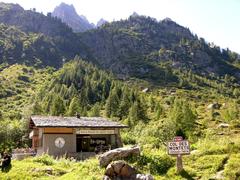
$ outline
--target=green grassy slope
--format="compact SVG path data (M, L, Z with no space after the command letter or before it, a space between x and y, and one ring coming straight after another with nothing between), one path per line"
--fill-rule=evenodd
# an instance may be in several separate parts
M136 168L142 173L146 174L151 173L156 180L165 180L170 179L174 180L195 179L202 179L202 180L214 178L217 176L223 176L226 180L238 179L240 170L239 168L240 152L239 154L240 146L239 135L218 138L210 137L204 140L199 141L195 146L191 154L183 157L183 164L185 171L180 174L176 174L175 158L171 157L166 154L166 149L154 149L144 146L140 157L134 158L124 159ZM81 180L82 178L92 180L102 179L104 172L104 168L100 168L98 162L97 158L92 158L86 161L78 162L64 158L55 160L47 155L44 155L39 157L30 158L20 161L13 160L12 167L9 172L0 172L1 179L57 179L61 180L68 179L77 179Z
M53 71L53 68L40 69L36 69L32 67L27 67L29 66L15 64L10 66L6 65L2 65L0 73L0 82L1 80L0 89L0 104L2 116L7 117L20 119L24 115L28 115L27 111L29 110L30 102L35 94L42 85L45 82L49 81L50 75Z
M50 114L56 111L46 111L47 104L52 102L50 97L59 97L63 98L61 102L65 107L63 113L68 115L71 104L74 98L78 97L79 99L73 107L77 104L81 110L82 105L86 105L89 107L84 110L86 114L99 113L106 117L107 105L111 98L116 98L120 105L111 110L109 117L130 125L129 129L122 132L122 137L124 144L139 144L143 152L140 157L126 160L143 173L152 173L156 179L208 179L220 174L227 179L232 179L237 177L239 172L238 164L240 146L239 135L239 102L238 97L232 93L224 93L218 92L212 80L207 82L213 86L204 86L200 84L196 84L194 80L188 82L192 88L170 87L151 86L150 92L145 93L140 91L141 87L132 87L132 81L121 82L113 78L114 77L92 65L80 60L75 60L65 65L64 68L54 73L52 69L37 69L23 65L2 66L0 74L1 82L1 111L5 117L16 118L20 118L21 114L27 115L33 112L28 106L32 104L38 104L37 110ZM81 179L82 177L92 179L100 179L103 175L104 169L100 169L96 159L80 163L66 160L56 161L46 156L20 161L13 161L13 168L7 173L0 173L0 177L4 179L19 179L23 178L28 179L49 179L53 178L62 179ZM174 162L176 160L166 154L166 147L164 144L174 136L177 127L182 128L191 144L192 155L184 156L184 163L185 171L182 175L176 174ZM124 108L127 102L131 103L128 106L127 114L123 116L122 112L118 110ZM185 124L185 121L190 122L191 128L183 126L177 126L179 122ZM209 104L217 102L219 104L219 108L208 108ZM217 126L222 123L228 123L230 128L221 128ZM102 96L100 92L105 89L106 96ZM49 176L47 168L53 169ZM223 82L223 88L227 88L227 84ZM80 110L73 108L71 113ZM59 100L55 102L59 106ZM178 104L185 108L179 108ZM143 112L145 118L141 117Z

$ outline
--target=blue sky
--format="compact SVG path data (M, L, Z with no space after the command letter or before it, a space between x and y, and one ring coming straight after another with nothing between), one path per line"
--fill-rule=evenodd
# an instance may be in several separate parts
M54 7L58 5L63 1L68 4L73 4L79 14L86 16L90 22L96 23L101 17L109 21L115 20L124 19L134 12L134 11L141 15L145 15L153 17L159 20L169 17L181 25L189 28L194 33L203 38L208 42L212 42L222 48L228 48L239 53L240 53L240 0L2 0L2 2L8 2L17 3L24 7L25 9L36 8L38 12L42 12L45 13L53 11Z

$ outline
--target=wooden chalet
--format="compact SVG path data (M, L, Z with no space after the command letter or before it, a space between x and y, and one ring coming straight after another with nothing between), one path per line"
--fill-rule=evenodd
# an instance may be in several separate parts
M117 148L122 146L120 135L120 129L128 127L117 122L111 121L107 119L99 117L73 117L51 116L31 116L30 119L29 128L32 130L29 136L32 140L32 148L35 149L36 153L39 154L47 153L54 156L65 155L63 154L71 155L69 154L76 155L85 152L89 152L96 153L100 151Z

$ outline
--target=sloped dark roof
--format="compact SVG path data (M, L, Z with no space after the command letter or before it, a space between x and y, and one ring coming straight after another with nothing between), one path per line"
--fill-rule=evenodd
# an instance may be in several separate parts
M99 117L82 117L78 118L76 117L72 117L52 116L31 116L30 119L30 124L31 126L42 127L80 127L99 128L103 127L106 128L125 128L128 126L124 125L123 125L117 122L111 121L105 118Z

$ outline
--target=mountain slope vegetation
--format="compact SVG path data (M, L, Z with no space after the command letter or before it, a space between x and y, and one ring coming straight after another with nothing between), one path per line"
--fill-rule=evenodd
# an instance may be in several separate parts
M67 60L74 57L76 55L80 55L83 57L87 57L87 49L78 39L76 34L72 32L72 29L58 19L53 17L50 15L46 16L33 10L25 10L17 4L12 4L0 3L0 22L7 26L15 26L16 31L20 32L28 36L34 36L31 34L35 34L35 36L40 37L36 42L36 49L34 53L40 54L41 53L45 54L45 57L41 58L40 61L46 61L42 63L45 67L46 65L53 66L59 68ZM25 38L21 36L19 48L19 51L21 51L21 41ZM21 54L15 54L15 51L11 54L16 56L21 57ZM8 63L12 63L10 57L10 61L6 58ZM30 62L32 66L36 62ZM17 41L18 37L13 41ZM34 58L34 54L30 56ZM13 45L18 46L18 44Z
M239 77L239 69L230 63L239 62L238 55L228 50L222 50L217 46L213 44L208 44L203 38L199 38L191 33L190 30L181 26L167 18L159 22L152 18L143 16L130 16L127 20L123 20L106 24L100 28L83 33L79 35L82 42L83 42L87 45L102 67L109 68L114 72L126 76L136 76L141 78L145 75L154 74L158 71L163 64L168 64L171 69L186 69L203 76L208 77L212 74L219 76L223 76L227 74L235 77ZM158 69L154 71L157 67Z
M48 82L51 75L54 70L53 68L39 69L33 68L35 67L31 67L24 65L17 64L9 66L10 65L0 67L5 69L0 71L0 82L1 80L0 89L0 105L1 109L0 112L0 116L5 118L9 117L11 119L20 119L24 116L28 114L28 109L31 104L31 100L35 93L42 84Z
M0 24L1 41L0 50L1 54L1 58L0 63L11 64L19 63L37 66L54 66L60 62L57 62L63 59L64 54L55 43L53 39L46 36L42 34L30 33L28 34L24 32L13 26L8 26Z

